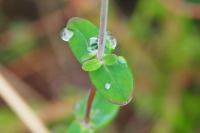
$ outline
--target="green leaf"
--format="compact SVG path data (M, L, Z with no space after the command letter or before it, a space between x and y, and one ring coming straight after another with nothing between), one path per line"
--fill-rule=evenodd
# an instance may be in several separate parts
M88 127L86 126L88 125L83 125L85 124L77 121L74 121L69 127L67 131L67 133L94 133L94 130L92 128Z
M131 100L132 96L133 88L134 84L132 74L124 58L120 56L117 63L113 65L109 66L103 65L102 67L95 71L89 72L90 78L93 84L102 95L108 100L113 103L121 105L125 105L126 104Z
M98 69L102 66L102 63L97 59L92 59L90 60L89 60L83 63L82 68L83 70L88 71L94 71Z
M74 33L72 38L69 41L70 47L73 53L79 62L82 63L87 60L91 58L96 56L96 51L92 52L91 53L88 49L89 45L89 42L90 38L96 37L96 38L98 37L99 29L93 24L87 20L80 18L71 18L67 25L67 29L71 30ZM109 41L106 41L105 53L109 54L110 53L111 53L113 49L110 48L111 43L110 45Z
M88 59L92 57L92 55L91 57L87 50L87 45L88 43L86 39L83 35L83 34L78 31L74 30L74 32L73 30L74 34L72 38L70 39L69 44L71 45L69 45L72 51L79 62L81 63Z
M106 100L100 95L102 94L96 93L96 95L93 103L91 112L90 116L90 120L89 124L92 128L96 130L104 127L110 123L111 121L116 115L118 111L119 107L119 106L112 104ZM83 101L79 104L77 104L76 109L76 116L78 120L83 120L86 109L86 105L88 97L89 96L85 97Z
M92 37L97 37L98 35L99 30L98 30L97 26L96 26L89 21L88 20L76 17L72 18L71 18L68 23L67 26L67 28L74 30L77 30L84 35L84 37L88 40Z
M88 49L89 43L89 39L92 37L98 36L98 28L87 20L79 18L71 18L66 27L74 32L74 36L70 39L69 43L72 50L72 51L76 57L79 62L82 63L92 57L95 56L95 52L94 54L89 52Z
M108 54L104 56L104 64L107 65L112 65L116 63L117 63L117 56L114 54Z

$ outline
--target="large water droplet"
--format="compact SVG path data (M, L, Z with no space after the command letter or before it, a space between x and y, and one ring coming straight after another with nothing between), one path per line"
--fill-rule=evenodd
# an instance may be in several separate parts
M126 64L127 63L125 58L121 56L119 56L118 59L119 63L124 64Z
M89 45L87 49L90 53L96 53L98 49L98 38L96 37L91 37L89 40Z
M107 39L109 42L111 48L114 49L115 49L117 45L117 41L116 38L112 35L110 34L112 33L107 32Z
M65 27L61 33L61 38L62 40L67 42L68 41L73 37L74 33L68 29L66 28Z
M111 83L106 83L105 85L105 89L108 90L111 88Z

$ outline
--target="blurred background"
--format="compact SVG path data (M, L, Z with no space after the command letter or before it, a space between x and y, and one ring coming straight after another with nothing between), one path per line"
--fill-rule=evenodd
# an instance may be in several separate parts
M117 53L126 57L133 72L136 83L133 99L131 103L121 108L118 115L112 124L100 132L105 133L200 133L200 7L199 0L114 0L110 0L109 23L109 29L116 37L118 41L118 46ZM99 23L99 13L100 1L92 0L0 0L0 72L5 78L32 108L53 133L65 133L70 122L74 119L73 112L74 104L87 93L90 84L87 74L81 70L81 67L72 54L67 44L60 39L60 32L70 18L76 16L88 19L98 25ZM20 119L6 103L3 98L0 98L0 133L28 133L30 132Z

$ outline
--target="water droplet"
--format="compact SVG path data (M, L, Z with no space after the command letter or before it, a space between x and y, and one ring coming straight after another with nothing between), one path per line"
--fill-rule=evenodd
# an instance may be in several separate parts
M131 97L128 99L129 100L124 103L119 106L124 106L128 104L132 101L133 97Z
M89 45L87 49L90 53L97 53L98 47L98 38L96 37L91 37L89 40Z
M125 58L121 56L119 56L118 59L119 63L124 64L126 64L127 63Z
M117 41L116 38L112 35L110 34L112 33L107 32L107 39L109 42L111 48L114 49L115 49L117 45Z
M111 88L111 83L106 83L105 85L105 89L108 90Z
M67 42L68 41L73 37L74 33L68 29L66 28L65 27L61 33L61 38L62 40Z

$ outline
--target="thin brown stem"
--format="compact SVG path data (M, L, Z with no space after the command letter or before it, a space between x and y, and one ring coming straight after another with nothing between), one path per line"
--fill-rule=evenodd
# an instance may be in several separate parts
M90 119L90 115L92 106L96 92L96 89L92 86L90 89L90 91L87 103L86 111L84 119L85 124L86 123L88 123Z

